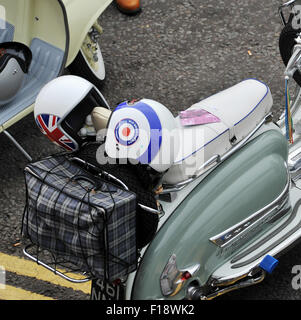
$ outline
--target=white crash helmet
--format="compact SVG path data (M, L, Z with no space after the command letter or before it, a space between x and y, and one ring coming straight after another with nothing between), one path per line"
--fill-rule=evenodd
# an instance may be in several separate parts
M3 43L0 43L0 102L0 106L6 104L14 99L16 95L22 86L25 74L28 73L29 67L31 63L32 59L32 53L30 49L25 45L21 43L15 42L7 42Z
M105 149L108 156L113 159L126 159L143 164L147 165L158 172L164 172L172 166L176 155L178 151L178 130L175 119L170 111L163 105L156 101L148 99L142 99L138 101L124 102L115 109L110 118L107 131L107 135L105 145Z
M77 76L70 75L66 75L54 79L44 86L38 95L35 103L34 112L35 121L43 134L47 136L50 140L68 151L77 151L87 138L80 135L80 131L83 127L87 118L95 107L103 107L109 109L109 107L103 96L94 85L85 79Z

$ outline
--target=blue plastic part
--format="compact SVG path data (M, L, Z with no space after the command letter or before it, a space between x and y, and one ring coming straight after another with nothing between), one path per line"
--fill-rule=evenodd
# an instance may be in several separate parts
M278 260L273 257L269 255L266 255L259 265L261 268L269 273L272 273L275 268L278 264Z
M0 43L13 41L15 28L14 27L14 26L0 18ZM5 29L3 29L3 26L5 26Z

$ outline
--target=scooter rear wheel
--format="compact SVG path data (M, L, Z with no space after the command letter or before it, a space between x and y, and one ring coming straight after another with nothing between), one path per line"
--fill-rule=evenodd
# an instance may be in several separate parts
M105 66L104 62L99 43L96 44L97 50L97 61L91 61L85 54L83 48L84 44L73 62L68 67L69 71L73 74L84 78L94 84L97 88L101 89L104 83L105 77Z
M288 22L286 26L282 29L279 40L279 46L281 57L286 67L292 55L293 51L293 49L296 43L295 40L300 32L301 32L301 29L294 29L291 24L291 22ZM301 88L301 73L298 71L296 71L293 77L297 83ZM291 19L288 20L291 21Z

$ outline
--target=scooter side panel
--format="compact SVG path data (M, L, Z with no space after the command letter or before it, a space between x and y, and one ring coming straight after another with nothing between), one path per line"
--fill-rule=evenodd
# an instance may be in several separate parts
M200 285L204 285L212 273L235 253L236 255L240 248L236 247L235 251L228 250L225 254L221 254L220 248L209 240L214 236L237 224L271 203L283 192L288 182L288 174L286 164L288 153L287 142L281 133L275 129L264 133L249 143L222 164L200 183L181 204L165 223L147 249L139 267L134 283L132 294L132 299L182 299L186 296L185 287L174 297L163 297L160 286L160 277L171 255L175 254L177 258L177 268L183 272L192 266L199 264L199 269L187 283L197 280ZM261 229L258 236L269 229L272 224L266 224ZM246 241L252 241L252 237Z
M61 6L58 1L48 0L39 1L37 0L28 0L24 1L16 0L0 0L0 5L5 8L5 17L8 22L14 26L15 32L14 41L18 41L30 46L31 42L33 38L38 38L64 51L66 46L66 36L64 18Z

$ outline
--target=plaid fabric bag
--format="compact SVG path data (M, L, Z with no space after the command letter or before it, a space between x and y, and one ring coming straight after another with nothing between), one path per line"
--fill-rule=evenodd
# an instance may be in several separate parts
M23 217L22 234L39 247L47 250L56 256L62 257L75 265L82 271L89 272L92 276L100 279L112 281L128 274L136 269L137 265L136 234L136 195L90 174L63 156L53 156L27 166L24 170L27 194L27 201Z

